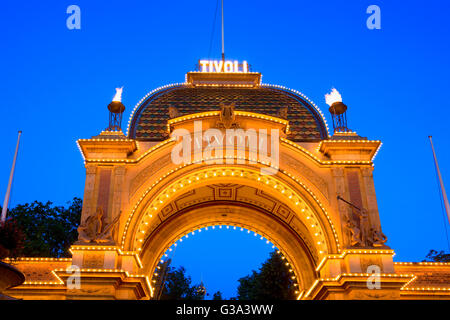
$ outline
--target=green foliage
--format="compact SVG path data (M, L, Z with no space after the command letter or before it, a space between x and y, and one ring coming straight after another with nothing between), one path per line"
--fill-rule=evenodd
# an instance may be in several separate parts
M293 274L289 272L289 267L285 264L286 262L275 252L271 252L269 259L264 262L258 272L252 270L252 274L239 279L238 294L238 300L286 300L295 299L295 290L293 278L291 278Z
M34 257L66 257L70 256L68 250L72 244L76 241L78 236L77 229L81 218L82 200L78 198L74 198L71 202L68 202L68 207L58 206L53 206L52 202L48 202L44 203L36 201L30 204L18 205L8 212L8 218L14 220L20 230L22 230L25 236L21 256Z
M7 219L4 223L0 225L0 260L7 257L12 258L16 258L21 255L23 250L25 237L22 231L15 221L11 219Z
M200 285L195 285L191 286L191 277L186 275L186 271L184 267L181 266L177 268L170 266L171 261L170 259L161 264L156 280L155 293L155 299L166 300L204 300L204 295L200 293L199 289Z
M215 292L213 295L213 299L211 300L223 300L222 293L219 291Z
M426 260L423 261L440 262L450 262L450 254L447 254L443 251L437 251L432 249L426 256Z

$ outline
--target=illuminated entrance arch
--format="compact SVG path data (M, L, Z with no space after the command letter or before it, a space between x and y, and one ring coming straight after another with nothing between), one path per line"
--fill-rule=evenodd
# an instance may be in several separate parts
M263 175L257 168L237 165L228 166L191 164L174 171L156 184L148 187L129 215L122 237L122 249L139 253L143 266L143 273L152 275L163 253L176 241L184 235L203 226L211 226L217 224L229 224L252 230L268 239L279 248L292 266L300 285L299 290L303 291L310 287L317 277L315 269L322 258L329 253L338 253L339 245L334 226L318 200L293 179L280 171L278 175Z
M72 257L63 259L34 258L19 260L18 267L27 275L25 284L5 293L12 296L27 299L154 299L152 278L161 256L181 237L202 227L226 224L251 230L275 244L290 265L298 285L299 299L382 299L423 298L430 294L444 298L449 297L450 291L436 285L422 291L415 283L427 283L424 268L432 268L434 272L450 273L447 265L425 265L393 264L394 251L384 244L386 240L382 233L373 178L373 160L382 142L361 137L354 132L336 132L330 137L325 120L317 106L301 93L279 86L261 84L261 74L254 72L235 72L227 73L193 72L187 74L186 83L161 87L146 95L136 106L131 116L126 137L121 131L104 131L98 136L77 141L85 162L86 178L78 240L71 248ZM170 136L177 128L193 137L210 129L222 133L231 128L246 130L265 130L279 149L279 157L275 163L256 157L252 150L233 148L234 155L191 153L182 164L175 164L170 155L179 142ZM368 288L368 281L373 275L370 270L376 270L380 288L375 291ZM81 288L71 286L72 271L68 267L77 269ZM272 175L262 174L268 168L275 169ZM202 121L201 129L196 125L195 121Z

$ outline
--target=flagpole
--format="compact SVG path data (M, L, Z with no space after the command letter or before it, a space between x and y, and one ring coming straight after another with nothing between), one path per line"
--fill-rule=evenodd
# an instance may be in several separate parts
M441 174L438 164L438 163L435 151L432 140L432 136L429 136L430 141L432 149L437 172L439 180L443 198L445 208L447 215L447 217L450 225L450 207L446 192L444 186L443 180Z
M11 170L8 184L3 205L1 217L1 224L4 224L6 217L9 201L12 183L14 174L16 161L17 157L20 140L21 135L23 131L18 131L18 136L16 148L12 166Z
M225 56L224 39L224 11L223 0L221 1L222 21L222 60L225 61Z

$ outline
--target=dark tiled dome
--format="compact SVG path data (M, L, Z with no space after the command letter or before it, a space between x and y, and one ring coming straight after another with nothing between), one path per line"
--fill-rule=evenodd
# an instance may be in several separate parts
M288 138L294 141L315 141L326 139L328 134L323 118L309 102L299 95L287 90L269 86L260 86L256 88L222 87L195 87L188 85L178 85L173 87L161 89L148 96L136 109L131 120L129 130L129 137L142 141L161 141L168 138L167 125L169 118L169 105L177 108L181 115L191 114L201 112L220 110L220 103L235 103L235 110L253 112L277 117L280 107L288 106L287 120L289 121L290 131Z

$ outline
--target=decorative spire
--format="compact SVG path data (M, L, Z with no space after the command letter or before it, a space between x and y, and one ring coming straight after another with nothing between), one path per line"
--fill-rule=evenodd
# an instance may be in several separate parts
M122 98L123 87L119 88L116 88L116 93L112 101L108 106L108 110L110 111L109 118L109 126L106 131L121 131L121 127L122 117L125 107L121 102Z
M333 125L334 133L344 132L348 132L350 131L347 126L347 122L346 115L347 106L342 102L342 97L340 93L334 88L333 88L330 94L325 94L326 103L330 106L329 111L331 113L333 121Z

